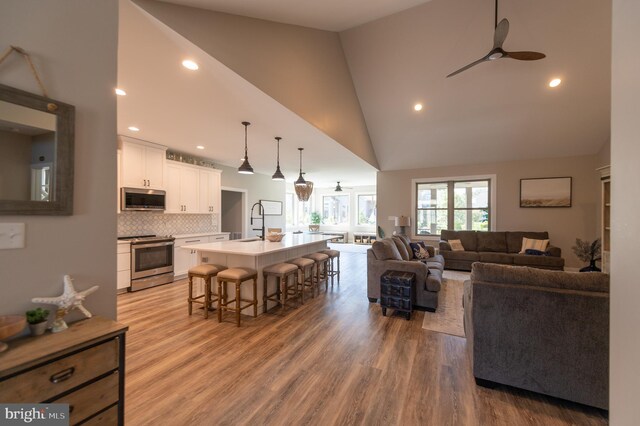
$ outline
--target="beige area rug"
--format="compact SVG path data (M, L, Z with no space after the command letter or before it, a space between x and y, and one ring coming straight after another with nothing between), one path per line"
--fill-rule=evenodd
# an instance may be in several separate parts
M432 331L461 337L465 337L463 323L463 319L464 311L462 306L463 290L463 285L464 281L469 279L470 273L466 272L450 271L445 271L439 302L438 310L434 313L430 312L425 312L422 328Z

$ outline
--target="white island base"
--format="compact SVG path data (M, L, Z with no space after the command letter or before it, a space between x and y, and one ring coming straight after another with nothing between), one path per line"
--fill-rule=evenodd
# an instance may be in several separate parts
M258 274L257 296L258 302L258 315L263 312L263 268L279 263L285 262L308 254L317 252L327 248L327 241L337 237L331 236L300 234L287 234L281 242L257 241L245 241L237 240L182 246L186 249L196 250L199 263L205 263L222 265L228 268L239 267L248 267L256 270ZM242 298L252 299L252 285L243 283L242 290ZM275 292L276 287L275 278L270 278L268 285L268 293ZM229 284L229 299L233 299L235 295L235 289ZM241 313L245 315L252 315L252 309L248 308ZM203 287L202 283L197 287L202 291Z

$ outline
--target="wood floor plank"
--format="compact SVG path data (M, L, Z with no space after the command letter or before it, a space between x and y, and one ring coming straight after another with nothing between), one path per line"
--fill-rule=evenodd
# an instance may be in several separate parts
M255 319L247 315L242 317L242 327L237 328L230 317L219 325L214 311L205 321L200 308L191 316L187 315L186 281L118 296L118 320L131 326L127 338L126 423L130 425L491 425L603 425L609 423L601 411L525 391L504 387L489 390L475 385L465 339L422 329L423 317L432 313L414 312L410 321L395 315L383 317L379 307L366 299L366 254L343 252L341 256L341 281L319 296L283 310L276 308Z

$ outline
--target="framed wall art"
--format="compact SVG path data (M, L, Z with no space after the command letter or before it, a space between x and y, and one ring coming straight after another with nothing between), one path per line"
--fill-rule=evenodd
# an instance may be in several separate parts
M520 208L545 208L572 207L572 177L554 177L552 178L533 178L520 180Z

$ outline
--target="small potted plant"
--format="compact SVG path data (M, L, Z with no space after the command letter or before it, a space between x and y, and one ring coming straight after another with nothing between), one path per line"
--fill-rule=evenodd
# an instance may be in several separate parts
M32 335L37 336L42 335L46 331L47 325L47 319L49 314L48 310L40 308L35 308L37 309L26 311L26 318Z
M319 213L314 211L310 214L310 218L311 224L309 227L310 232L318 232L319 230L319 226L321 222L321 217Z
M599 272L602 270L595 265L597 261L601 260L600 252L601 250L601 240L597 239L591 242L577 238L576 243L572 248L576 256L581 260L585 262L589 262L589 265L580 269L580 272Z

